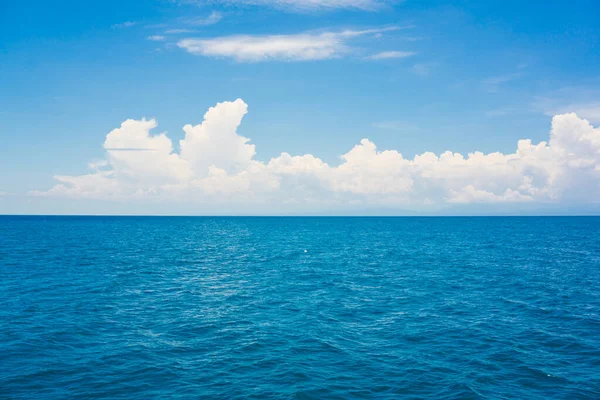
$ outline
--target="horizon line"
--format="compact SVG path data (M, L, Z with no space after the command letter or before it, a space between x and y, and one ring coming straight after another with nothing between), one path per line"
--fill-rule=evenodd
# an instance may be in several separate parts
M126 218L130 217L147 218L514 218L525 217L529 218L542 217L566 217L570 218L583 217L600 217L600 214L438 214L393 215L387 214L341 214L337 215L331 214L300 214L296 215L290 214L283 214L279 215L271 214L203 214L196 215L192 214L0 214L0 218L5 217L121 217Z

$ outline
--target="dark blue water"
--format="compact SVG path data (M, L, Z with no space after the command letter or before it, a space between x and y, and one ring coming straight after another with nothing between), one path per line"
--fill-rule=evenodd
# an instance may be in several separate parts
M320 399L328 398L437 399L600 399L600 218L140 218L94 217L0 217L0 398L277 398Z

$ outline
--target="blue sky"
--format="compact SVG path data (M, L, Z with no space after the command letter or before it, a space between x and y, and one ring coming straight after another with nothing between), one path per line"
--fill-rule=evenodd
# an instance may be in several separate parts
M0 133L3 145L0 160L0 213L87 213L230 214L368 212L446 213L555 212L577 213L595 209L599 187L599 131L592 127L600 125L600 2L588 0L538 2L321 0L187 1L36 1L2 2L0 12ZM148 138L166 131L173 147L164 149L166 155L180 156L180 140L185 139L184 124L201 125L205 112L219 102L225 102L210 131L197 129L195 143L210 151L183 158L188 165L201 154L216 154L227 160L233 154L245 154L225 165L213 164L226 173L222 177L206 163L189 173L178 170L170 179L150 181L140 163L162 165L153 155L154 147L142 161L140 151L107 148L107 135L124 121L156 118L158 127L146 134ZM503 153L503 160L485 160L491 171L509 171L480 176L477 162L455 170L441 164L428 170L413 157L429 152L439 156L447 150L467 156L469 152ZM551 128L558 132L550 160L514 161L518 140L548 141ZM403 159L364 158L341 169L342 157L366 138L378 149L401 152ZM327 169L305 159L293 159L294 173L272 166L284 151L292 156L308 155L327 165ZM97 184L57 180L56 176L80 177L96 173L107 179ZM238 128L226 127L228 119L244 118ZM570 121L559 116L576 112ZM588 121L575 132L570 127ZM119 135L136 135L124 129Z

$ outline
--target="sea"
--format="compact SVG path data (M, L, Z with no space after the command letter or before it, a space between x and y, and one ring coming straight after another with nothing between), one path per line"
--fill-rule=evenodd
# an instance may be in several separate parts
M600 217L114 217L0 216L0 399L554 399L600 399Z

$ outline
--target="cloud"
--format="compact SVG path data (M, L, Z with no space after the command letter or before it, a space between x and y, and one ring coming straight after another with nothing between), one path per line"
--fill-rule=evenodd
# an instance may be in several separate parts
M592 121L596 122L600 122L600 102L593 103L586 103L572 104L568 106L563 107L561 112L568 112L565 110L569 110L571 112L575 112L580 115Z
M237 134L237 129L247 111L247 104L240 99L230 103L221 103L209 109L205 115L203 123L195 126L189 125L184 125L185 138L180 141L181 157L187 161L197 177L209 172L209 167L214 165L228 173L237 173L246 169L251 164L256 153L254 145L248 144L249 140Z
M508 188L502 193L498 194L484 190L478 189L472 185L468 185L457 191L451 189L447 202L451 204L491 203L520 202L527 202L533 200L530 196L523 194L518 191Z
M428 76L431 72L432 68L435 66L434 63L417 63L412 66L412 72L419 76Z
M290 35L271 35L261 36L245 35L229 36L206 39L189 38L179 41L177 45L192 54L210 57L219 57L232 58L239 62L255 62L271 60L290 61L320 60L340 57L354 50L348 46L347 42L354 38L370 34L375 34L400 29L396 27L376 29L360 30L348 30L337 32L305 33Z
M378 11L386 5L395 3L398 1L388 0L214 0L210 1L190 0L179 0L180 3L203 4L210 3L231 6L263 6L272 7L289 11L302 12L306 12L326 10L345 9L351 9L367 11Z
M138 23L131 21L127 21L122 23L112 25L112 28L115 29L124 28L128 28L136 25Z
M392 59L405 58L416 54L415 52L403 51L386 51L375 54L374 54L366 58L373 60L379 60Z
M484 90L490 93L495 93L499 91L500 86L504 84L517 79L521 77L523 74L519 72L515 72L517 73L513 73L491 77L483 80L482 83Z
M216 24L222 20L223 16L220 12L214 11L211 14L205 17L200 17L184 18L182 21L190 25L199 26L207 26Z
M194 31L194 30L182 28L181 29L177 28L179 29L171 29L165 30L164 34L176 34L189 33L193 33Z
M101 169L109 166L109 164L107 160L96 160L98 161L93 161L89 163L88 164L88 168L91 170L99 170Z
M240 100L220 103L208 110L201 124L184 126L185 137L179 143L179 152L175 151L166 133L152 134L158 123L153 119L127 120L106 135L104 149L152 149L152 151L107 151L105 161L90 164L91 173L77 176L56 175L57 184L48 190L30 192L35 196L43 196L136 201L158 201L168 204L218 205L232 211L243 207L246 212L260 208L269 212L307 210L349 206L426 209L451 205L480 203L491 204L568 204L572 202L598 203L600 198L600 130L573 113L553 116L549 140L534 144L528 139L519 140L515 151L510 154L473 152L465 155L448 151L438 155L428 151L407 159L397 150L379 150L371 140L364 139L340 157L339 165L330 165L312 154L298 155L283 153L265 162L255 159L256 149L249 139L238 135L237 130L248 110L246 103Z
M571 113L573 112L580 116L589 120L594 123L600 123L600 101L576 102L563 102L552 99L538 99L537 103L533 105L536 109L541 110L547 115L551 115L567 113Z
M182 27L177 27L165 29L163 32L164 35L175 35L187 33L193 33L198 30L190 28L194 28L212 25L216 24L222 20L223 16L220 12L214 11L207 16L183 17L177 19L176 23ZM168 39L162 35L154 35L148 37L149 40L162 41ZM149 28L167 28L169 24L159 24L157 25L146 26Z
M192 173L187 162L183 161L178 155L173 153L172 141L164 133L154 136L150 135L151 130L157 126L156 120L134 120L130 119L123 122L120 128L115 129L106 136L104 147L107 151L107 160L114 170L115 176L118 180L122 178L128 180L132 179L151 182L161 182L182 181L190 178Z

